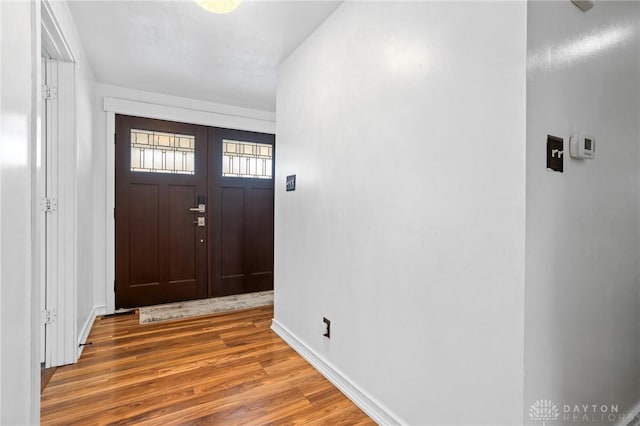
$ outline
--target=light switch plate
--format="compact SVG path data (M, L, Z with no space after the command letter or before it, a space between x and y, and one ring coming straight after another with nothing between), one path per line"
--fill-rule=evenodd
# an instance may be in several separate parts
M564 146L563 143L563 139L555 136L547 135L547 168L553 171L559 172L563 173Z
M294 191L296 188L296 175L290 175L286 177L286 191Z

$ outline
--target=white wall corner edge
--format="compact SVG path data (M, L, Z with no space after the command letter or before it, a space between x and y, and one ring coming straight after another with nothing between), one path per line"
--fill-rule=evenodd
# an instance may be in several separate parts
M77 358L75 362L79 359L82 353L84 348L81 344L85 343L92 328L96 318L100 315L105 315L107 310L105 306L94 306L91 313L87 318L79 334L78 339L78 345Z
M275 319L273 319L271 329L328 380L335 386L357 406L361 409L373 420L380 425L400 425L405 424L398 417L356 385L340 371L316 353L304 343L294 334L281 324Z
M635 425L634 421L640 420L640 401L639 400L624 416L616 426L628 426Z

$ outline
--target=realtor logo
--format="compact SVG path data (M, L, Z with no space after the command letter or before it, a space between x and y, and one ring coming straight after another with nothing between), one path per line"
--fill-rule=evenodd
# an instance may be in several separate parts
M551 399L540 399L529 407L529 419L542 422L542 426L547 426L548 422L559 420L564 424L568 424L573 422L582 424L589 423L603 425L608 422L617 422L621 423L630 420L631 415L620 414L618 404L601 404L585 403L556 405Z
M546 426L546 422L556 420L559 418L560 414L557 405L550 400L542 399L532 404L529 409L529 419L537 421L542 421L542 426Z

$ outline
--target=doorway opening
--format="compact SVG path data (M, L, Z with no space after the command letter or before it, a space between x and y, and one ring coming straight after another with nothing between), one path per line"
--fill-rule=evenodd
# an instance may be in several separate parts
M119 309L269 290L273 289L273 181L275 136L271 134L226 129L122 115L115 115L115 308Z

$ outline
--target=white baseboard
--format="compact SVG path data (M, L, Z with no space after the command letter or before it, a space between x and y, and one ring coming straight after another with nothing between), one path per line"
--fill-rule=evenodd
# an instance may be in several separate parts
M79 346L83 343L86 343L86 341L93 325L95 320L98 315L104 315L106 312L106 306L94 306L90 314L84 324L79 334L78 343L78 349L76 362L80 357L83 351L84 346Z
M399 425L404 423L398 417L356 385L346 376L336 368L317 354L305 344L284 326L273 318L271 329L326 378L379 425Z
M625 416L623 420L619 422L617 426L626 426L631 424L631 422L635 417L640 416L640 401L638 401L634 407L626 413L625 412Z

